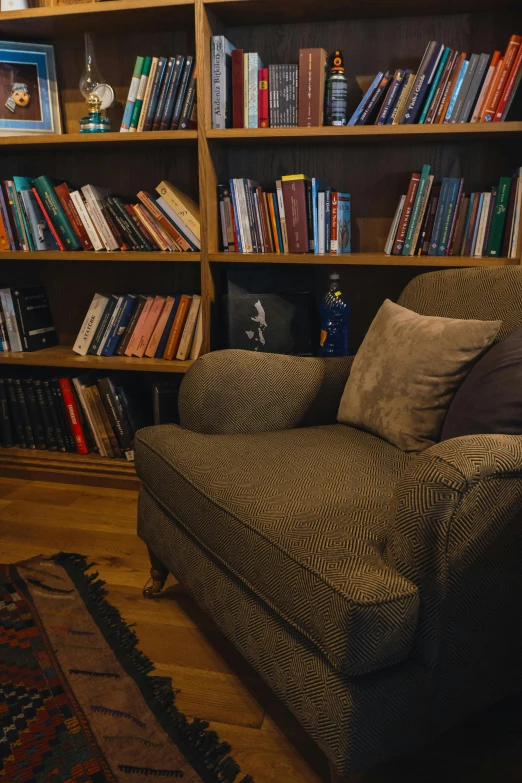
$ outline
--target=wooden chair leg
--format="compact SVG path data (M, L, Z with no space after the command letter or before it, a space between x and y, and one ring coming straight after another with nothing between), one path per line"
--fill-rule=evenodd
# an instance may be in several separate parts
M364 773L352 773L344 776L337 772L330 762L330 767L331 783L364 783Z
M153 599L161 592L167 579L169 572L168 570L151 549L148 547L149 558L151 562L150 577L152 580L152 584L147 584L143 590L143 596L148 599Z

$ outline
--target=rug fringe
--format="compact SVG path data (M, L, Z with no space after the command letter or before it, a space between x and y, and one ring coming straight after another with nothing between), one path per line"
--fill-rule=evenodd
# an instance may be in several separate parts
M220 741L216 732L208 729L209 723L197 718L189 722L184 714L175 705L176 692L170 678L150 674L155 668L153 662L138 647L138 639L132 627L136 624L126 623L118 609L109 603L105 597L108 593L98 573L85 574L96 563L87 561L86 556L68 552L61 552L49 558L65 569L75 584L102 633L128 674L136 681L147 703L168 735L180 748L206 783L234 783L240 772L239 764L230 756L231 747L228 743ZM254 783L252 776L248 774L236 783Z

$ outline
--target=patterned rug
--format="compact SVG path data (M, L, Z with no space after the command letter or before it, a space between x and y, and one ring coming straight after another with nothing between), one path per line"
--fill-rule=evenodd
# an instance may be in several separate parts
M239 767L229 755L230 746L219 739L203 720L190 721L176 708L171 679L150 675L154 665L137 648L137 638L116 609L105 600L106 592L97 574L86 575L91 565L80 555L62 553L51 558L37 557L15 565L0 565L0 781L16 783L100 783L107 781L144 782L159 778L180 779L185 783L254 783L250 775L241 778Z

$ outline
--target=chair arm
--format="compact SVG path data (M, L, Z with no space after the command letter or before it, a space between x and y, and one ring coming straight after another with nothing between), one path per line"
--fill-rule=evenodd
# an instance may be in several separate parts
M396 486L387 543L387 558L400 574L417 585L420 597L419 648L425 661L434 664L443 654L444 636L454 634L472 644L473 637L502 636L495 641L499 654L505 639L505 621L519 601L522 589L522 437L487 434L461 437L440 443L426 450L409 464ZM479 650L485 641L477 640ZM516 633L522 644L522 632Z
M337 410L354 357L343 357L327 359L258 353L240 350L224 350L207 354L196 361L188 371L180 387L179 402L181 426L201 433L216 434L252 433L331 423L336 422Z

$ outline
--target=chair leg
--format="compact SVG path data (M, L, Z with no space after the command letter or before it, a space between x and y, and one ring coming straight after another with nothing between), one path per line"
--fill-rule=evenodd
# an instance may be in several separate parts
M330 767L331 783L364 783L364 773L351 773L347 775L342 775L336 771L332 764L330 762Z
M143 595L145 598L152 599L156 597L162 590L167 579L169 572L165 565L162 563L152 550L148 546L148 551L151 564L150 575L152 582L151 586L147 583L143 590Z

